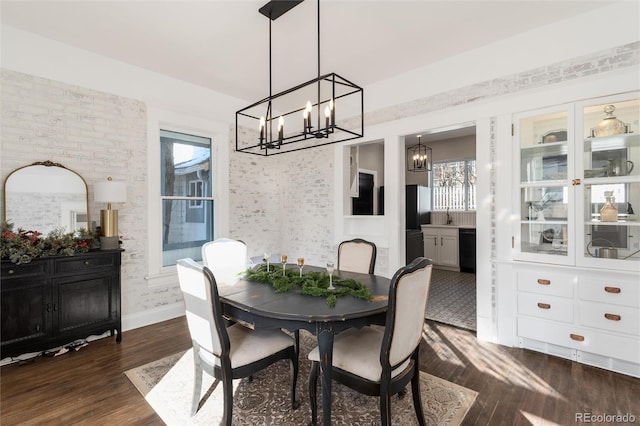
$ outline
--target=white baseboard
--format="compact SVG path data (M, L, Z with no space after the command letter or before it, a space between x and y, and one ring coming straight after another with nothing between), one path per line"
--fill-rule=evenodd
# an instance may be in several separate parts
M184 303L179 302L177 303L170 304L127 315L123 315L122 320L122 329L125 331L150 325L185 315L185 308Z

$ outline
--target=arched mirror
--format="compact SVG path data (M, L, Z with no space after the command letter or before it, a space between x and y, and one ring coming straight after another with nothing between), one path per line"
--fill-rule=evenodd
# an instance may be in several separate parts
M45 235L58 228L62 228L65 233L72 232L82 228L89 229L89 217L87 187L85 180L77 173L60 164L49 161L32 163L15 170L6 177L4 184L4 193L3 216L6 221L14 224L14 230L22 229L37 231Z

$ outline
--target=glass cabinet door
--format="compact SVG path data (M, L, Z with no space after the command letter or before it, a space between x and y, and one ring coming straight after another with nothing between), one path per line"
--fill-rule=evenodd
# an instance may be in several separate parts
M578 263L587 266L596 264L624 269L640 270L640 101L637 94L634 96L619 96L597 101L599 103L584 103L577 106L577 128L583 133L576 136L581 142L582 150L579 167L583 169L582 194L578 207L579 214Z
M535 260L543 255L549 263L570 263L570 244L572 228L568 218L571 213L573 192L569 184L573 171L569 142L573 138L571 109L567 107L539 111L533 115L516 117L514 135L519 144L517 164L519 164L519 187L518 202L520 213L520 227L516 250L516 258Z

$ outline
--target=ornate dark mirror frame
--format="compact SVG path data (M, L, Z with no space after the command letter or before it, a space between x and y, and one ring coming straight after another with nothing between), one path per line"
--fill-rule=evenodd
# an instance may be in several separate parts
M88 201L88 188L85 180L81 175L59 163L55 163L47 160L23 166L11 172L5 179L3 189L3 218L6 222L14 224L14 230L20 228L37 231L46 235L53 230L60 227L64 227L65 232L72 232L82 228L90 230L91 226ZM23 188L15 192L12 187Z

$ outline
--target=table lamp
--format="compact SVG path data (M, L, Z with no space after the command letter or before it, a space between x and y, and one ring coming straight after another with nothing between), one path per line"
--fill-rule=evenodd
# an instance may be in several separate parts
M107 203L107 210L101 210L100 218L101 222L100 241L101 243L100 248L106 250L119 248L118 221L118 210L111 209L111 203L122 203L127 201L126 186L124 181L115 181L110 177L105 181L94 182L94 199L96 202Z

